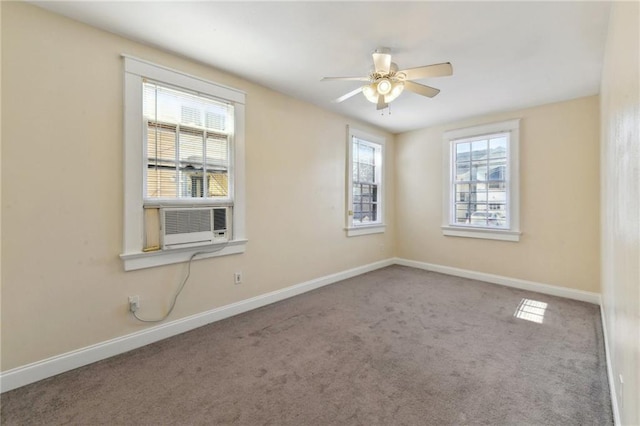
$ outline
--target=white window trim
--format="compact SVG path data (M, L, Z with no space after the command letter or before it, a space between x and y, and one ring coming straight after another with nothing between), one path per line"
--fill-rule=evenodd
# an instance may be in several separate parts
M385 190L385 151L386 138L372 134L347 126L347 164L346 173L347 179L346 204L347 208L345 213L346 217L346 225L345 229L348 237L373 234L378 233L384 233L386 228L385 222L384 207L385 198L384 194ZM352 143L354 137L369 142L377 144L381 146L381 150L382 170L381 169L378 197L378 221L371 223L355 225L353 222L353 216L348 213L353 211L353 193L352 195L353 181L352 164L353 160Z
M193 254L202 252L196 259L240 253L246 250L245 202L245 93L236 89L220 85L165 67L127 55L122 55L124 59L124 144L123 148L124 166L124 205L123 252L120 256L127 271L187 261ZM233 141L234 145L233 165L234 177L233 198L234 202L232 222L233 226L232 240L227 243L196 247L152 252L142 252L144 229L143 196L144 176L142 167L144 154L142 104L142 85L143 77L229 101L234 103L234 121L235 125Z
M443 134L443 184L442 229L443 235L448 236L489 239L518 242L520 238L520 212L519 132L520 118L506 121L476 126L448 131ZM453 224L452 199L452 165L453 159L452 142L456 140L502 132L510 132L508 154L509 169L508 184L509 191L507 197L509 216L509 229L504 229L475 228Z

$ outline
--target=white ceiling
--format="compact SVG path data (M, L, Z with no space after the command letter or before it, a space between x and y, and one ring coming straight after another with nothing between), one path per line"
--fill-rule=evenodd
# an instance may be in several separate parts
M599 88L610 4L601 2L216 2L57 2L34 2L46 9L150 45L188 57L338 113L357 118L396 133L492 112L509 110L596 94ZM372 65L371 53L379 46L390 47L393 59L401 69L449 61L453 64L454 76L418 81L441 89L441 93L432 99L405 92L382 114L360 94L337 105L332 100L358 87L359 82L320 82L323 76L366 76Z

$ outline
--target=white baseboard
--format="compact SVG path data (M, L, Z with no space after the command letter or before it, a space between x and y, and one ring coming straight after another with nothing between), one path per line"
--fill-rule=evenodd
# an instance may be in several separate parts
M4 392L83 366L177 335L196 328L322 287L346 279L395 264L478 280L541 293L593 303L600 304L599 294L501 276L398 258L391 258L322 277L194 315L103 342L0 373L0 391ZM606 334L606 325L603 318L603 326L608 369L613 401L615 401L615 383L612 378ZM614 402L614 416L618 416L617 407Z
M147 345L226 318L283 300L327 285L381 268L392 265L395 259L387 259L322 277L211 310L123 336L26 365L9 370L0 374L0 391L4 392L86 365Z
M600 304L600 308L603 336L608 379L614 420L614 425L621 425L619 408L618 403L616 387L616 381L613 373L611 357L609 346L609 341L607 329L607 325L605 315L605 308L601 297Z
M540 283L502 276L468 270L452 267L399 258L395 258L394 263L400 265L412 267L425 270L487 282L501 285L555 296L567 298L600 305L600 297L599 293L595 293Z

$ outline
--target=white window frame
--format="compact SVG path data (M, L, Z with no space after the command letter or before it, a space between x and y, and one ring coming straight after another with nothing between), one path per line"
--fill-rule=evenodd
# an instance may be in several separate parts
M346 192L347 196L346 203L346 231L348 237L379 233L383 233L386 227L385 222L384 209L385 196L384 198L385 186L385 149L386 139L380 136L371 134L348 126L347 129L348 136L347 141L347 155L346 184L347 188ZM380 163L379 172L377 173L378 183L378 192L377 196L378 200L377 220L374 222L362 223L358 223L353 220L353 151L353 141L354 137L371 145L377 145L381 148L379 157Z
M203 252L197 259L241 253L246 251L245 201L245 93L236 89L224 86L156 64L123 54L124 61L124 144L123 148L124 166L124 205L123 252L120 256L126 271L188 261L194 253ZM148 252L143 252L144 234L144 175L145 153L142 84L145 78L233 103L234 107L234 129L230 169L234 172L232 194L233 203L232 216L232 240L223 244Z
M520 223L519 144L519 132L520 118L506 121L447 131L443 135L443 196L442 229L443 235L448 236L490 239L517 242L520 238ZM509 133L507 155L507 196L508 228L471 227L456 224L454 218L454 210L453 203L455 199L454 186L455 181L454 148L455 142L464 139L468 139L498 133Z

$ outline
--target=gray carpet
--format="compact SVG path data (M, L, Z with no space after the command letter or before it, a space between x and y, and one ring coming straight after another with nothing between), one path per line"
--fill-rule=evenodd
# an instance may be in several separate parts
M111 424L378 425L454 425L471 424L512 425L608 425L612 419L599 310L595 305L394 265L180 335L161 342L6 393L1 396L2 425ZM524 298L548 304L543 313L539 305L522 309L534 322L513 316Z

